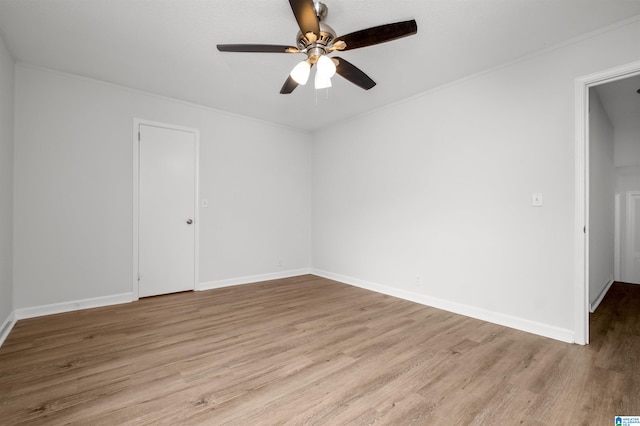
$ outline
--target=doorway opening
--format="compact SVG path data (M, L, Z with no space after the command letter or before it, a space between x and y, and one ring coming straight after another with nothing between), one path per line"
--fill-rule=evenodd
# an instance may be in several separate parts
M582 344L589 344L589 314L592 307L597 305L613 282L620 268L615 265L621 257L621 253L613 248L622 244L615 235L622 225L613 219L620 216L620 197L615 197L616 189L612 189L606 207L598 204L607 193L603 188L607 185L617 185L615 176L611 176L612 182L603 182L601 178L606 167L607 160L602 158L597 146L592 143L591 136L598 137L602 126L591 127L590 107L602 107L601 95L596 89L607 84L629 79L640 75L640 61L577 79L575 85L576 102L575 129L576 138L575 197L575 270L576 274L575 293L575 343ZM613 261L608 270L598 276L599 272L606 270L593 259L602 260L599 256L600 242L610 240ZM613 157L610 166L615 169ZM604 232L601 225L607 223ZM594 135L589 134L594 130Z

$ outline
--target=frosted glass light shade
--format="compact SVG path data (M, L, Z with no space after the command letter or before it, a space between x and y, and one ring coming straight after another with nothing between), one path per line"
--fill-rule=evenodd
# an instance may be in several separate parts
M323 55L318 58L317 65L317 74L321 74L323 79L328 79L334 76L336 72L336 66L333 61L327 55Z
M319 69L316 73L315 78L315 89L321 89L328 88L332 86L330 78L323 76Z
M308 80L310 73L310 66L309 62L305 60L297 64L293 69L290 74L291 78L297 83L301 85L305 85Z

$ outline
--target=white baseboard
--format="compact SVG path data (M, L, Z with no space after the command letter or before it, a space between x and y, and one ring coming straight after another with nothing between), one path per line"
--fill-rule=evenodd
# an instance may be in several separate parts
M124 293L115 295L45 305L16 309L13 315L13 321L24 319L91 308L101 307L127 303L135 301L133 293ZM306 268L305 269L291 270L279 272L214 281L200 283L195 290L205 290L264 281L291 277L309 274L310 270Z
M613 283L614 283L614 279L610 279L598 296L590 305L590 313L594 313L597 308L602 301L608 291Z
M15 316L17 320L73 311L79 310L127 303L134 301L133 293L125 293L115 295L86 299L31 307L16 309Z
M15 325L16 321L15 311L12 311L2 324L0 328L0 348L4 342Z
M205 282L201 282L195 290L201 291L233 286L253 283L271 280L281 279L304 275L311 273L309 268L304 268L302 269L292 270L248 276L228 279L211 281Z
M517 317L445 300L409 291L358 279L311 268L312 274L358 287L440 309L473 318L546 337L569 343L575 343L575 336L573 331Z
M0 347L7 337L15 324L17 320L68 312L92 308L108 306L132 302L135 301L133 293L124 293L115 295L51 304L17 309L4 321L0 330ZM199 284L196 290L206 290L238 285L305 275L311 273L307 267L303 269L291 270L274 273L263 274L215 281L205 282Z

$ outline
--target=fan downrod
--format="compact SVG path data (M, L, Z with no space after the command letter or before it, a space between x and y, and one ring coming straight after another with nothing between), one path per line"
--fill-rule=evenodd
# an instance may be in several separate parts
M328 13L328 8L325 3L319 2L314 2L314 8L319 21L322 22L327 17Z

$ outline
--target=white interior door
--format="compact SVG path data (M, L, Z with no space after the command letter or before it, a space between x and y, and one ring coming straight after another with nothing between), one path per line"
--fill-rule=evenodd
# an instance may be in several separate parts
M195 289L195 249L196 239L195 228L196 190L196 134L192 132L143 124L139 124L139 171L138 272L139 297L142 297Z
M627 242L626 259L626 276L623 281L640 284L640 192L627 192L627 227L626 238Z

